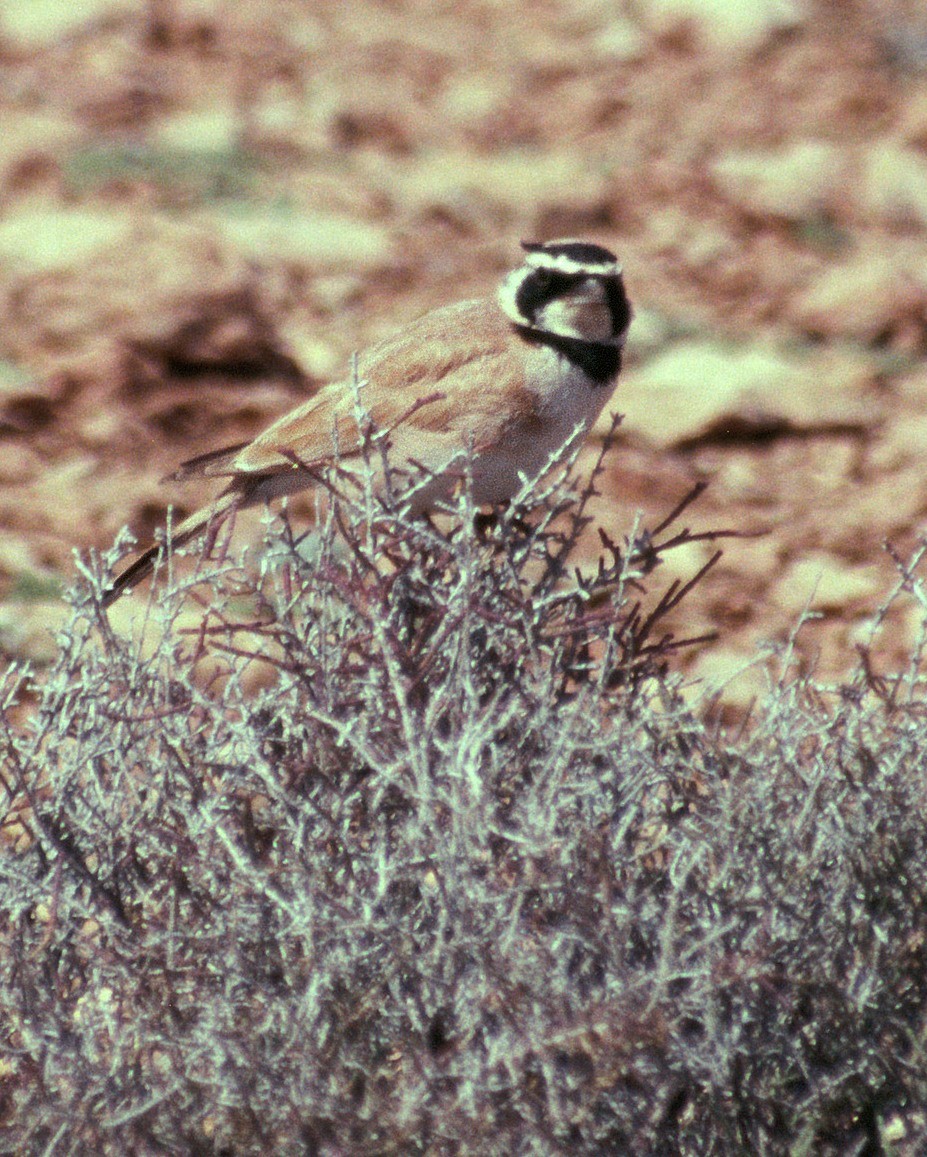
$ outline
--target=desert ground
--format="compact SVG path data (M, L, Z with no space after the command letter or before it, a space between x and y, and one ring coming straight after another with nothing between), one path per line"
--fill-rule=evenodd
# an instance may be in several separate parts
M698 480L709 485L684 518L693 529L744 531L679 611L678 635L717 635L678 657L686 678L721 687L734 710L762 694L769 672L790 658L824 682L843 679L864 650L875 674L905 667L927 618L920 577L907 569L927 525L927 22L916 0L758 0L750 5L712 0L565 0L537 4L263 0L33 0L5 5L0 20L0 643L4 658L48 662L78 552L107 549L126 524L143 541L163 522L169 502L182 514L211 491L160 483L183 458L251 436L314 388L347 372L352 354L432 306L492 292L525 238L584 237L618 251L637 312L613 408L625 415L595 512L613 539L660 520ZM714 548L699 542L665 559L667 576L691 577Z

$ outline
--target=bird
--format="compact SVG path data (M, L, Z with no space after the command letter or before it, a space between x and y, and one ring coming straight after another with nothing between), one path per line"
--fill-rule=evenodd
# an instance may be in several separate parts
M423 515L451 493L462 476L461 456L470 454L469 474L474 505L498 505L514 497L527 479L537 476L569 438L585 436L615 390L633 311L625 290L622 267L612 250L586 240L562 239L543 242L521 241L524 257L490 296L435 308L356 357L353 374L325 386L250 440L199 455L183 463L166 481L224 478L225 488L212 503L195 512L174 528L169 540L175 548L213 530L237 511L318 485L327 467L362 461L366 442L357 402L375 430L387 433L390 463L426 471L426 483L410 487L409 513ZM102 596L106 608L153 571L165 543L159 539L120 573Z

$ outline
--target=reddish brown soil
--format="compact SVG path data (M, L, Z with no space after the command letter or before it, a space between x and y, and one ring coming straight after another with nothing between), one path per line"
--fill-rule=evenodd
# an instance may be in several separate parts
M620 251L638 313L616 406L628 413L598 512L616 539L631 528L636 509L656 521L700 478L711 483L687 522L768 533L727 544L723 561L689 599L674 625L680 633L720 632L685 661L692 674L721 681L770 643L784 644L806 606L821 614L798 633L797 655L827 678L846 674L899 573L882 545L889 538L906 557L927 519L927 28L914 4L844 0L795 3L792 22L738 39L733 28L657 17L666 4L616 5L583 0L542 4L232 1L86 2L41 24L7 22L0 44L0 638L7 655L46 659L60 610L49 579L73 577L72 548L106 547L125 523L146 539L172 500L184 508L208 495L164 489L158 478L189 455L246 437L296 402L308 385L345 372L351 353L431 306L490 291L517 254L520 237L589 236ZM880 671L901 669L926 615L915 594L892 604L874 654ZM665 573L693 574L709 548L685 549ZM764 689L760 667L727 692L735 704Z

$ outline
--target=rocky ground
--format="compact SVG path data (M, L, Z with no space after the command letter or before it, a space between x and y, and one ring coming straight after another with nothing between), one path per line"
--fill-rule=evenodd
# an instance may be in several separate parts
M883 674L904 667L927 616L919 585L879 614L901 577L885 541L905 560L916 550L927 515L927 21L917 0L637 0L561 0L547 3L246 0L30 0L0 13L0 645L8 657L48 660L75 549L108 547L123 524L147 539L172 501L184 508L208 495L161 487L159 477L189 455L248 436L297 401L306 384L344 373L352 353L431 306L490 291L517 255L519 238L590 237L619 251L637 312L616 406L626 416L597 511L615 539L631 529L637 510L656 522L700 479L710 484L685 521L752 532L726 544L723 560L687 601L675 624L680 634L719 633L680 661L691 676L721 685L734 711L766 688L768 643L774 670L804 610L816 613L797 634L795 655L827 680L844 676L876 634L872 663ZM692 575L712 549L702 544L677 551L665 574Z

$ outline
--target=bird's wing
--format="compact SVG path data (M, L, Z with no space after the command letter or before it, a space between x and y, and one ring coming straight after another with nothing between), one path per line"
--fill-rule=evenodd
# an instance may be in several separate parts
M369 415L376 430L387 431L398 455L429 464L472 443L476 452L504 436L505 426L533 408L534 395L526 388L521 359L503 357L511 344L521 341L492 302L473 301L435 310L374 347L358 361L359 402L363 415ZM350 380L330 384L304 404L284 415L248 444L201 456L182 467L177 477L261 475L284 473L299 464L315 468L337 457L350 458L361 450L364 434L358 423L357 396Z

